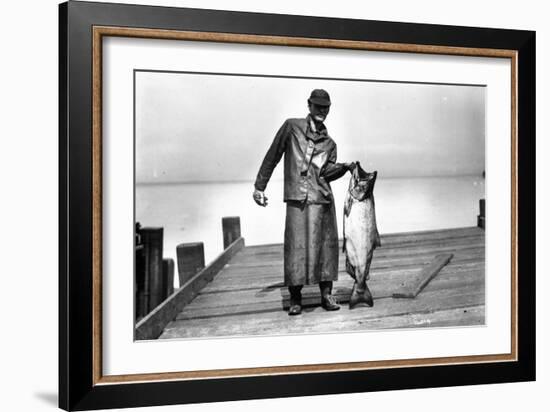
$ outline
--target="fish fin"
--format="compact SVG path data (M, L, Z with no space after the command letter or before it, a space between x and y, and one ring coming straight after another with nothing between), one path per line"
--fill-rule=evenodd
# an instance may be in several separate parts
M352 197L348 194L345 200L344 205L344 213L346 217L349 216L351 209L353 201L352 202Z
M379 233L377 229L376 232L375 245L376 247L380 247L382 246Z
M345 213L344 211L343 224L343 235L342 252L345 253L346 251L346 239L345 222Z
M355 267L350 263L348 258L346 256L346 270L349 275L354 279L356 279L355 272Z

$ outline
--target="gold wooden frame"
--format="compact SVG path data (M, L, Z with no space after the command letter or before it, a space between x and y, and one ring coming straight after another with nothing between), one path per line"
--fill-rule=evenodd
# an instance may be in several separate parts
M93 86L93 135L92 140L93 210L93 260L92 264L93 286L93 385L157 381L202 379L302 373L346 371L391 368L500 362L513 362L518 360L518 232L517 228L518 180L517 77L518 52L514 50L472 48L340 40L202 32L98 26L93 26ZM509 58L511 62L511 183L511 226L512 230L511 251L511 354L502 354L409 359L306 365L294 365L278 367L266 367L195 371L191 371L103 376L102 371L102 273L101 269L102 257L102 40L104 36L252 44L361 50L483 57Z

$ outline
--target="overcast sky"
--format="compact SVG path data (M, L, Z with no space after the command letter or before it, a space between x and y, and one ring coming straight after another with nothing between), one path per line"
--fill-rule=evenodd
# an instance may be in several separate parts
M483 173L485 153L485 87L373 82L369 81L301 79L174 73L136 72L136 179L138 183L205 181L237 181L254 180L261 162L276 132L286 118L307 116L307 99L313 88L325 88L331 96L332 107L325 123L338 148L338 162L359 161L367 170L378 170L380 177L460 175ZM281 179L283 166L281 161L273 179Z

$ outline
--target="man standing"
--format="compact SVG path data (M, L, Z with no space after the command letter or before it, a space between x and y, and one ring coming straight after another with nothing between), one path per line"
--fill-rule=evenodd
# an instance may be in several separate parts
M314 89L308 100L309 115L304 119L287 119L277 133L263 161L257 176L253 196L256 203L261 206L267 206L267 197L263 193L274 170L284 153L284 200L286 204L286 216L284 242L284 280L290 291L290 304L289 315L297 315L301 313L301 290L304 285L319 284L321 295L322 306L325 310L334 311L340 308L331 293L333 281L337 280L338 270L338 236L334 200L329 182L339 178L354 167L356 163L336 163L337 151L335 143L328 134L324 122L329 112L331 103L329 95L324 89Z

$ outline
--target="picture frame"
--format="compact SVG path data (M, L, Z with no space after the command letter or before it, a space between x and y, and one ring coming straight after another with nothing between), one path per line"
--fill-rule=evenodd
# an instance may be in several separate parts
M71 2L60 4L59 49L60 124L59 163L59 406L66 410L83 410L329 394L524 381L535 380L535 36L535 32L525 31L311 17L83 2ZM358 362L346 365L328 363L199 371L189 371L110 376L103 373L102 274L103 186L108 176L102 173L102 39L109 36L302 47L461 56L497 57L511 60L512 103L509 118L512 133L511 180L511 291L511 352L507 354Z

